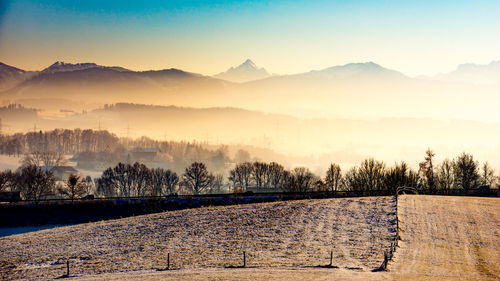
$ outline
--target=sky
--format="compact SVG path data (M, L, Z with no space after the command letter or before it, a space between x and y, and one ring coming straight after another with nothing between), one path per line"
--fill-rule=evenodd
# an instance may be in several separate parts
M77 62L93 62L103 65L117 65L136 70L175 68L208 75L216 74L241 63L248 58L271 73L286 74L305 72L353 62L373 61L387 68L398 70L410 76L429 75L452 71L461 63L476 63L485 64L500 59L500 1L280 1L159 1L101 0L72 1L0 0L0 61L27 70L41 70L56 61Z

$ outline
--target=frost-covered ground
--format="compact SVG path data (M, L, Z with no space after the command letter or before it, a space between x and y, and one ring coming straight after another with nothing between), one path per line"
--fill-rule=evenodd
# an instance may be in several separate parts
M370 272L381 265L384 250L388 248L395 234L395 202L393 197L373 197L369 198L357 198L306 200L181 210L108 221L69 226L0 238L0 266L4 276L14 279L50 279L65 274L65 258L71 257L71 274L84 279L126 279L177 280L181 279L203 280L207 279L254 280L272 279L277 280L330 278L335 279L387 279L387 273ZM247 265L251 268L241 269L226 269L225 266L242 264L242 251L247 251ZM167 253L171 255L171 265L178 270L158 272L153 270L166 267ZM315 266L329 264L330 250L333 250L333 263L339 269L326 269Z
M395 254L394 260L390 263L389 268L396 279L405 280L500 280L500 198L494 198L408 195L400 197L398 208L402 239Z

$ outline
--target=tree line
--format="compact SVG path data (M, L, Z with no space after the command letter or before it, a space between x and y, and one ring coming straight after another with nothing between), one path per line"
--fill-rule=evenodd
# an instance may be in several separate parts
M12 156L19 156L24 155L28 161L34 160L33 164L40 166L52 166L54 162L61 163L55 159L70 154L78 154L78 164L87 169L102 163L108 166L113 166L120 162L126 162L125 150L135 148L156 148L160 151L158 162L170 163L173 169L180 173L188 165L194 161L202 161L214 170L223 170L226 164L231 161L228 155L228 146L221 146L216 149L208 149L198 142L175 141L158 141L144 136L136 139L126 138L120 138L107 130L77 129L57 129L49 131L37 131L7 135L0 134L0 154Z
M487 162L480 165L470 154L464 153L453 159L446 159L439 164L435 163L433 150L428 149L423 160L419 165L418 170L414 170L404 162L397 163L391 167L386 167L385 163L371 158L364 160L357 166L343 172L338 164L331 163L323 177L319 177L304 167L297 167L290 170L275 162L267 163L257 161L238 163L229 172L227 179L221 174L211 172L203 162L194 162L187 166L179 177L176 172L161 168L149 168L145 165L137 162L133 164L120 163L105 170L100 177L92 181L89 177L83 178L77 175L72 175L63 183L56 183L52 172L32 163L27 163L15 172L7 171L0 172L0 190L22 191L26 199L39 200L50 195L57 195L73 199L92 193L101 197L124 197L165 196L179 193L199 195L209 193L257 191L266 189L266 191L300 192L321 191L326 192L349 191L387 191L391 193L401 186L413 187L422 192L431 194L439 190L462 189L467 190L481 186L494 186L498 180L494 171Z

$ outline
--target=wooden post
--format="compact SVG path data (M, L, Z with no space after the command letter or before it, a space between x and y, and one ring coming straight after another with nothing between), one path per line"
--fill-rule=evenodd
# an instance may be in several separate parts
M170 268L170 256L168 252L167 254L167 270L171 269Z
M387 270L388 256L388 254L386 250L384 253L384 260L381 267L383 270Z
M246 267L246 253L247 252L243 251L243 267Z
M70 274L69 259L67 259L67 265L66 263L67 267L67 274L66 274L69 278Z
M330 254L330 261L329 266L331 267L333 264L333 252L331 249Z

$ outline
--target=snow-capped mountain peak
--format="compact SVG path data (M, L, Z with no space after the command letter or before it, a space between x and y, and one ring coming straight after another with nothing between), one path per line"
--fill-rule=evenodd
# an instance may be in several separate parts
M225 72L220 73L214 76L214 77L225 80L233 82L244 82L261 79L271 76L264 68L259 68L252 60L248 59L243 62L243 63L236 67L231 67Z
M246 61L239 66L237 67L244 67L249 68L258 69L258 68L254 62L252 60L248 59Z

